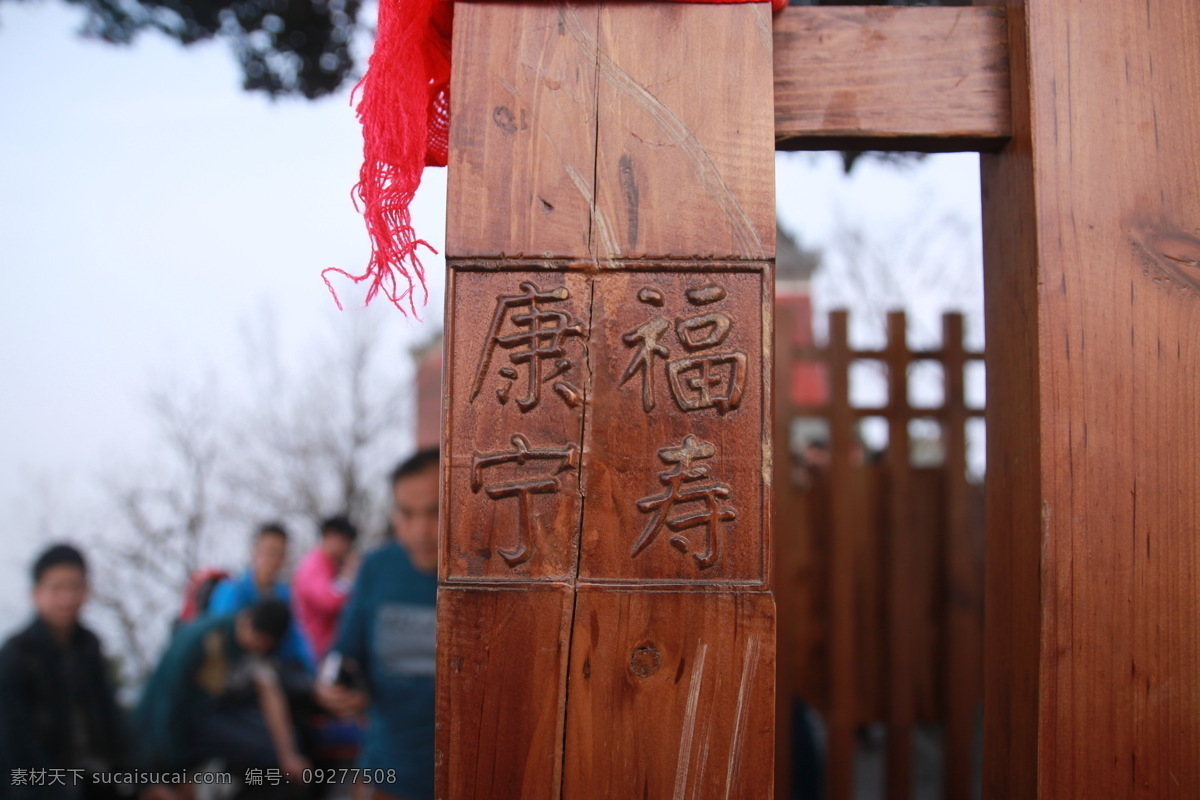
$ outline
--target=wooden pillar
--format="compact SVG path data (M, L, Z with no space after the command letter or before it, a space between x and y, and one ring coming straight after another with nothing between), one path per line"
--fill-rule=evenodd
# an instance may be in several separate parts
M766 798L771 792L775 663L774 603L770 591L770 384L774 214L771 15L769 4L696 6L665 3L516 3L493 1L456 4L447 259L449 265L438 684L438 797L451 800L525 798Z
M986 308L988 347L988 457L985 697L985 798L1194 798L1200 796L1200 534L1200 402L1200 179L1200 6L1192 0L1012 0L1009 4L1014 138L998 155L983 157Z

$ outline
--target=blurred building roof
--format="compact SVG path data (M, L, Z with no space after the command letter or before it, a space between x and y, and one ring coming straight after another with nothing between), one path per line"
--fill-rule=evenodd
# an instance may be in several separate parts
M821 260L819 251L806 249L801 245L781 227L777 225L776 280L799 282L806 282L810 280L813 273L819 266Z

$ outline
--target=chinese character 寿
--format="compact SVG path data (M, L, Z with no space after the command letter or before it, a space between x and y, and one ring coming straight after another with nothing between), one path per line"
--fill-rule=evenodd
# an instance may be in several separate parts
M713 566L719 558L719 536L721 523L736 520L737 512L731 508L721 508L721 500L727 500L731 494L730 486L709 478L709 465L698 463L716 455L716 446L688 433L681 444L660 449L658 455L664 463L672 466L658 477L667 488L662 493L637 500L638 510L654 514L631 550L631 557L635 557L651 544L664 526L676 533L698 527L704 526L705 550L692 554L701 570ZM670 544L681 552L688 553L692 544L687 537L676 535L669 539ZM700 504L701 508L673 517L669 516L678 504Z

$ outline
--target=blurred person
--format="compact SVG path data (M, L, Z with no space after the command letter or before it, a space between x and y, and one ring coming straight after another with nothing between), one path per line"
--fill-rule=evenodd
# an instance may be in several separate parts
M179 614L174 621L174 628L193 621L207 613L213 594L218 586L230 578L229 572L221 568L204 566L196 568L189 576L185 588L182 606Z
M218 758L230 772L252 768L279 769L297 785L310 765L300 752L296 731L272 656L291 624L289 607L280 600L264 600L231 616L203 618L178 630L145 687L135 715L144 769L166 771L188 769ZM171 798L177 795L168 787L156 786L146 793L151 797Z
M316 689L319 701L338 714L353 715L366 710L369 719L358 766L383 774L388 780L371 784L376 799L427 800L433 797L434 695L439 459L438 449L423 449L404 461L390 474L393 500L390 541L364 558L335 644L327 660L331 680L319 680Z
M321 522L319 543L302 558L295 571L292 584L293 606L297 628L318 664L322 660L332 645L342 611L347 601L360 560L354 548L358 530L346 516L332 516Z
M235 614L261 601L272 599L291 604L291 591L286 581L281 577L286 563L289 535L281 523L269 522L261 525L252 538L250 566L235 577L220 581L213 590L206 611L208 616L227 616ZM316 662L311 651L293 621L280 644L277 656L291 675L293 667L307 675L314 671Z
M287 558L289 534L282 524L277 522L268 522L259 526L252 536L249 566L237 575L220 581L213 590L205 612L218 616L232 614L265 599L276 599L287 602L291 599L287 582L281 578Z
M92 781L92 775L123 766L125 736L104 654L97 636L79 622L89 591L87 564L81 552L71 545L57 544L42 552L32 566L34 619L0 647L0 769L0 795L15 798L92 798L117 797L117 786ZM62 783L34 785L22 780L17 771L54 770L64 777Z

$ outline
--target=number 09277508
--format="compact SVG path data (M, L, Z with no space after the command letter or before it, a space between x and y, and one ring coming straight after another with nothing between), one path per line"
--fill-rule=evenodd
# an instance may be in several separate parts
M363 783L380 784L395 784L396 774L395 769L331 768L305 769L302 776L303 783L324 784Z

